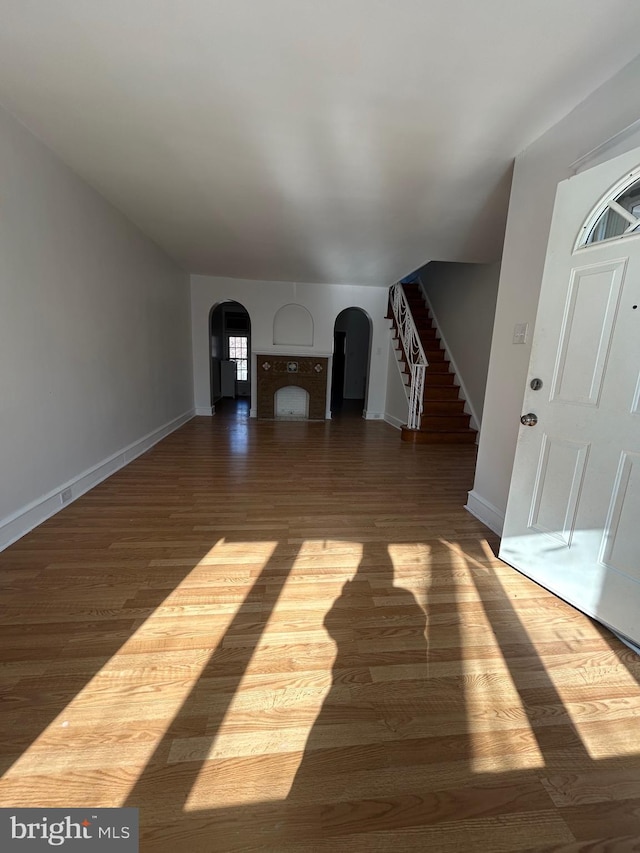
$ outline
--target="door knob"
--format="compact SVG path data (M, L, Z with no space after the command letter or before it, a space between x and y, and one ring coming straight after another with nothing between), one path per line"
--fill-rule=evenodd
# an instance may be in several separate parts
M520 420L522 425L531 426L535 426L538 421L537 415L534 413L528 413L521 416Z

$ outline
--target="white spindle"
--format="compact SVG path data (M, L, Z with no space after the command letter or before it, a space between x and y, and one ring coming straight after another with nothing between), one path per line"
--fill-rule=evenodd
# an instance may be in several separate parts
M410 429L419 429L423 405L424 382L426 370L428 363L402 285L398 283L390 287L390 302L403 351L410 371L410 386L406 390L409 404L408 425Z

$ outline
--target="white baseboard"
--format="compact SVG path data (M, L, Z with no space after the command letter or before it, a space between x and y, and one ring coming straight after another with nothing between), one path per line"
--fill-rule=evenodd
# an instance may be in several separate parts
M194 410L190 410L131 444L52 491L8 516L0 520L0 552L98 484L148 450L157 443L191 419L194 415Z
M397 429L401 429L405 425L406 421L402 421L402 420L391 415L385 412L384 417L385 422Z
M376 412L364 410L362 416L365 420L380 420L384 419L384 413L380 412Z
M470 491L465 509L499 536L502 536L505 516L498 508L474 491Z
M195 407L195 416L211 416L215 414L215 406L209 406L205 407Z

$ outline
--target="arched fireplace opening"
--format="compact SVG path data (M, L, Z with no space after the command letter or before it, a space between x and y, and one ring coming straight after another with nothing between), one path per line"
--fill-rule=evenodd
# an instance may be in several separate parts
M276 419L297 420L308 419L309 411L309 394L307 390L298 386L285 386L280 388L275 392L274 399L274 411Z

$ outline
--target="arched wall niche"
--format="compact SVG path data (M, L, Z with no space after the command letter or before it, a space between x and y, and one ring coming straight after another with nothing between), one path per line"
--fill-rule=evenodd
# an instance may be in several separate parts
M273 345L306 346L313 347L314 337L314 322L311 313L303 306L296 303L289 303L281 307L275 315L273 325Z

